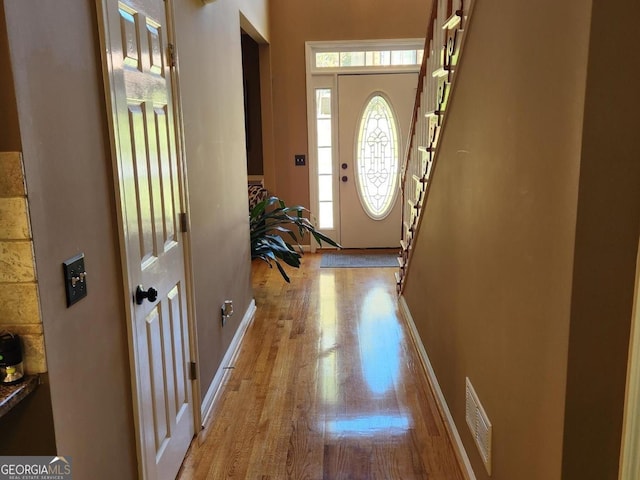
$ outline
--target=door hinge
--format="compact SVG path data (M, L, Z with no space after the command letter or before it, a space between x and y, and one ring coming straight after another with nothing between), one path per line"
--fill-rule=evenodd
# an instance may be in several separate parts
M179 216L180 229L182 233L185 233L189 231L188 226L188 221L187 214L185 213L180 213Z
M196 380L197 378L197 374L196 363L194 362L190 362L189 367L189 380Z
M168 59L169 67L175 67L176 65L176 54L175 47L172 43L168 43L167 47L168 51Z

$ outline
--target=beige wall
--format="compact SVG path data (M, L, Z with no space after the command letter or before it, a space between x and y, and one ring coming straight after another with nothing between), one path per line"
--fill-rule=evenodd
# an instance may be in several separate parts
M635 0L594 0L592 18L580 172L573 289L571 300L571 315L562 478L568 480L617 480L630 331L640 222L640 127L637 114L640 108L640 60L634 30L640 15L640 4ZM611 76L611 65L617 65L615 73Z
M635 115L640 107L640 63L632 36L634 20L640 15L638 2L593 0L593 15L582 2L530 6L529 2L478 2L476 8L424 220L405 294L478 477L487 479L464 421L464 377L469 375L494 426L494 479L617 479L640 210L640 142ZM562 21L570 14L572 23Z
M549 480L561 478L564 410L570 325L576 217L577 213L587 55L589 43L590 2L541 0L537 2L503 0L490 2L477 1L443 135L433 181L406 286L406 298L478 479L489 479L465 423L465 377L469 377L493 425L493 480Z
M175 6L180 78L181 82L192 229L191 240L193 252L197 327L201 381L201 395L205 395L238 326L252 299L248 223L247 177L243 103L240 10L242 3L234 0L223 0L204 6L197 0L177 0ZM266 7L258 8L263 2L254 2L245 11L246 21L264 22ZM234 302L235 314L222 328L220 308L226 299ZM253 24L253 29L264 36L268 34L268 25L263 23Z
M57 454L73 456L74 475L80 478L136 478L136 467L127 342L117 241L111 161L109 157L96 19L93 3L70 0L4 1L19 124L15 125L21 139L32 227L50 384ZM61 262L80 252L85 252L89 297L70 308L66 307ZM40 435L35 428L31 435Z
M305 41L352 40L406 38L425 38L431 2L423 0L400 0L392 2L377 2L374 8L370 1L356 0L291 1L287 0L270 0L271 26L271 59L273 95L274 166L265 165L265 177L269 189L280 196L289 204L309 205L309 188L308 167L294 167L294 154L299 153L308 153L307 138L305 59Z

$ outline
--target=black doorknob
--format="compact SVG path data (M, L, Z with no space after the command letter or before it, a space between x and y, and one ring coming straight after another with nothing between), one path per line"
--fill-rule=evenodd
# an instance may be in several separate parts
M135 294L135 298L136 304L141 305L145 299L146 299L152 303L156 301L158 292L154 287L150 287L145 291L142 286L143 285L138 285Z

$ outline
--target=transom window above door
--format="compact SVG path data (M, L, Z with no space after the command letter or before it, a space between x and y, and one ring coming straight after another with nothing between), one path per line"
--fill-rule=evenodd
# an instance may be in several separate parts
M307 70L307 75L343 74L419 70L424 55L424 39L399 39L395 40L330 41L326 42L306 42Z
M391 66L418 65L422 64L423 49L408 49L404 50L337 51L321 52L315 52L315 68L321 69L330 68L368 67Z

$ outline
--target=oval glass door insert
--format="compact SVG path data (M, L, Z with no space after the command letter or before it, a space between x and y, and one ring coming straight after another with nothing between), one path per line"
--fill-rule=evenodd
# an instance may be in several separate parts
M372 219L379 220L385 218L390 212L394 204L397 188L398 166L398 142L396 121L388 101L380 94L376 94L371 97L363 111L358 132L356 148L356 160L357 188L360 200L365 211Z

